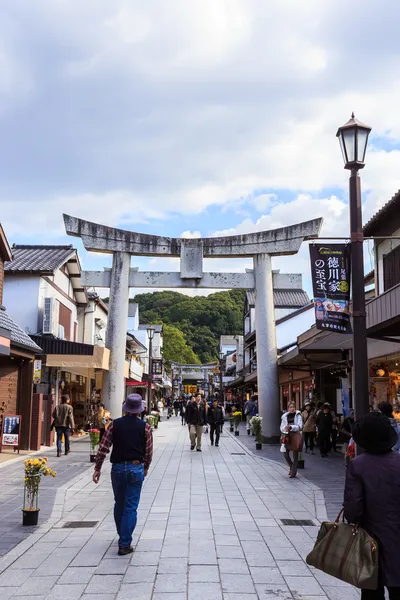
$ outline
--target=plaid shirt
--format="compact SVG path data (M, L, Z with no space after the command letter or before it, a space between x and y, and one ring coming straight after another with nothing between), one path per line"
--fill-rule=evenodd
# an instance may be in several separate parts
M95 471L101 471L102 466L105 458L111 447L113 443L113 422L111 422L105 433L103 437L97 453L95 467ZM147 471L152 461L153 447L153 439L151 427L146 423L145 430L145 448L144 467Z

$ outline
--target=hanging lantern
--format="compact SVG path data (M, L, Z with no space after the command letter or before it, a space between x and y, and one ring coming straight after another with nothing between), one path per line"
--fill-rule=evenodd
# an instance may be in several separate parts
M376 371L376 375L379 377L383 377L385 375L385 371L381 368Z

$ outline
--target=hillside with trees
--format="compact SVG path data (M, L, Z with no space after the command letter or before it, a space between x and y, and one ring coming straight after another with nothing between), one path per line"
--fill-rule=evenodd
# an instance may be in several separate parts
M230 335L241 334L243 330L243 316L244 290L231 290L204 296L190 297L174 291L166 291L151 293L139 294L131 301L139 303L140 323L162 323L166 326L164 330L164 358L168 361L176 361L188 363L200 362L205 363L217 359L219 355L219 341L220 335ZM176 330L182 333L182 338Z

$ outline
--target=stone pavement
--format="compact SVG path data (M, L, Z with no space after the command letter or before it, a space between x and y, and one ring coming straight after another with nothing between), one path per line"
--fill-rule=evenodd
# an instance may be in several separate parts
M1 483L0 488L0 557L5 554L33 532L36 528L22 527L22 515L21 511L23 500L24 478L23 474L24 468L23 459L29 456L15 458L12 462L1 465L0 472ZM57 489L66 484L87 469L89 465L89 442L87 438L72 439L71 446L72 451L68 456L56 457L56 449L52 448L40 453L35 453L35 457L46 455L49 459L49 465L58 472L55 479L49 477L42 479L40 491L40 521L43 522L50 517L53 507Z
M91 482L92 468L58 490L51 518L0 560L0 600L54 600L60 598L94 600L264 600L357 600L359 591L306 566L304 558L313 545L318 528L318 520L326 517L323 494L317 486L300 475L299 480L288 480L286 468L276 462L255 457L245 451L231 436L224 434L219 448L211 447L208 440L204 440L202 453L190 452L187 428L178 419L162 423L155 435L155 457L143 490L134 542L135 552L128 557L119 557L112 513L113 502L107 462L99 486ZM307 527L283 525L281 519L311 519L315 525ZM63 527L69 521L97 521L93 528L71 529Z
M335 519L341 509L343 501L343 494L346 470L344 464L344 455L341 453L331 453L328 459L322 459L317 447L314 455L304 454L305 464L305 470L299 470L300 474L316 485L323 491L328 517L333 520ZM263 444L262 450L255 450L255 438L247 435L245 422L240 425L240 434L237 440L253 453L260 457L276 461L282 464L285 464L279 445L271 445ZM225 428L228 433L229 425L226 423Z

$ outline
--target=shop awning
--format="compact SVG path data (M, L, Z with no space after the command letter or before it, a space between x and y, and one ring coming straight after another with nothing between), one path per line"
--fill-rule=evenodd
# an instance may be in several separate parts
M75 354L46 354L46 366L53 367L57 367L61 369L76 368L89 368L109 370L109 364L110 352L107 348L99 346L93 346L93 354L89 355Z
M257 382L257 371L255 371L245 376L244 382L247 383L252 383Z

